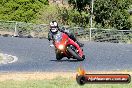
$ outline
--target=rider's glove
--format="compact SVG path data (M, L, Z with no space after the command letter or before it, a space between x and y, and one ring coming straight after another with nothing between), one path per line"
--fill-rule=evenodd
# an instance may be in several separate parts
M51 33L48 33L48 40L50 41L52 36Z
M51 40L48 36L48 40L50 41Z

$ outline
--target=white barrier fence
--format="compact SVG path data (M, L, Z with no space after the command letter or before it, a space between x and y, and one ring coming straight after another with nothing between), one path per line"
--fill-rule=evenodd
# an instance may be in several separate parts
M43 38L47 37L48 29L48 25L46 24L40 24L26 23L22 22L8 21L0 21L0 34L6 36L12 36L27 37L36 37L34 38L42 37L40 38L45 37Z
M132 30L124 30L108 29L100 29L94 28L96 29L91 29L91 33L89 29L90 28L82 29L78 29L80 30L76 29L78 28L74 29L75 27L74 28L70 28L70 31L74 32L77 36L79 39L84 40L90 41L90 32L91 34L91 41L101 42L105 42L120 43L120 42L127 43L132 43ZM47 38L48 36L48 30L49 28L47 24L38 24L28 23L12 21L0 21L0 35L5 36L10 36L25 37L32 38L30 37L39 38ZM77 34L75 33L78 32Z

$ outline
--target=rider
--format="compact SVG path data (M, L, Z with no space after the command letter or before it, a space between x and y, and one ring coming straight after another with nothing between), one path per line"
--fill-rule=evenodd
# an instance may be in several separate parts
M48 38L49 42L51 39L52 41L53 35L58 33L58 31L62 32L68 35L69 37L70 38L75 42L81 47L83 47L85 45L83 44L78 41L77 40L75 36L71 33L65 32L64 30L60 29L57 22L56 21L52 21L51 23L50 21L50 30L48 34Z

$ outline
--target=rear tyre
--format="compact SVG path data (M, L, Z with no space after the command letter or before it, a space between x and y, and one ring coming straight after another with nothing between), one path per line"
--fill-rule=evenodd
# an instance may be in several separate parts
M78 53L76 53L73 49L72 51L71 47L67 47L67 51L76 59L79 61L83 61L84 59L79 56Z
M83 61L85 59L85 55L83 55L82 57Z

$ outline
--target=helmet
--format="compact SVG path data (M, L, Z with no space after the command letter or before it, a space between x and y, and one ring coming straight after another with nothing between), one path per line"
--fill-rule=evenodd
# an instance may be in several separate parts
M56 21L52 21L51 23L50 21L50 30L52 33L56 33L58 30L58 23Z

